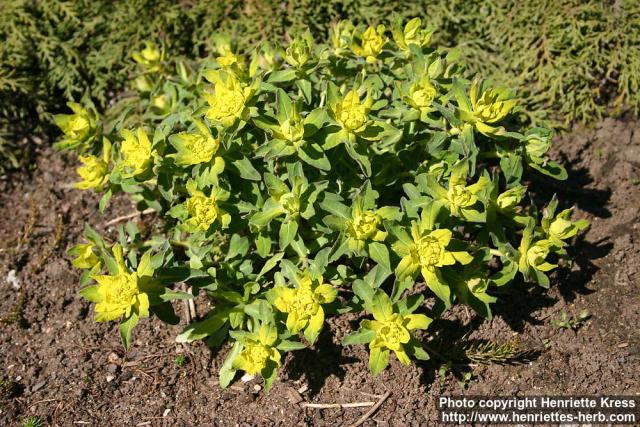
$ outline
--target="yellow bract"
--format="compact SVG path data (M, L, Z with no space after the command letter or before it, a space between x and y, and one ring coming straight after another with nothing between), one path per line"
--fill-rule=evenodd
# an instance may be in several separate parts
M551 148L552 142L551 138L544 138L532 136L525 139L525 149L527 156L533 159L538 159L543 157L547 151Z
M281 122L279 129L274 129L274 137L292 143L295 147L304 137L304 123L298 111L298 108L294 102L291 106L291 112L288 118Z
M233 367L244 371L250 375L260 374L270 361L274 362L279 367L281 363L281 356L278 350L274 346L277 339L277 331L263 325L257 333L243 338L243 348L239 355L233 361Z
M396 313L382 321L374 320L369 323L371 329L377 332L375 340L371 342L371 347L384 347L397 352L400 352L406 356L402 350L402 345L408 343L411 337L409 332L405 326L403 317ZM408 358L399 357L399 360L404 363L408 364Z
M451 214L459 217L461 208L465 208L473 206L478 200L473 191L462 182L457 182L452 179L450 182L447 196L449 203Z
M210 120L218 122L225 127L231 127L238 119L248 120L248 109L246 105L255 91L253 87L242 84L234 74L222 72L210 72L206 76L214 85L214 89L213 93L205 93L204 96L210 107L206 113L206 117Z
M194 190L191 196L186 202L186 207L189 217L186 223L191 229L202 231L207 231L216 220L220 221L223 225L228 224L228 214L218 206L218 199L216 194L207 196L202 192L198 190Z
M523 257L525 262L534 269L545 272L555 268L557 265L546 262L546 258L554 247L554 244L548 240L539 240L529 247L526 253L526 257Z
M148 170L152 163L152 144L143 128L138 128L135 134L127 129L122 129L121 134L124 139L121 144L120 151L122 155L120 166L124 168L126 175L134 176L142 174Z
M72 262L72 265L77 268L84 269L91 269L101 262L97 256L93 251L93 248L96 246L92 243L88 243L84 244L79 244L74 247L73 250L76 257Z
M549 230L550 234L558 239L562 239L571 231L573 224L570 220L559 216L551 223Z
M519 204L523 197L526 191L527 187L523 186L516 186L500 194L497 198L496 203L500 209L513 209Z
M241 369L250 375L254 375L259 374L266 366L269 359L280 361L280 354L276 349L259 343L251 343L245 345L239 356L235 359L234 363L237 369Z
M376 61L376 57L381 53L383 48L386 43L387 39L384 35L385 31L385 27L382 25L378 25L377 27L369 26L362 35L360 44L353 43L352 48L353 52L357 55L365 58L367 62L372 63Z
M405 102L412 107L422 112L426 112L430 111L434 100L437 95L437 90L432 84L428 76L424 76L418 81L412 84L409 89L408 95L404 97Z
M79 160L84 164L77 169L78 174L82 180L74 184L75 187L82 190L95 189L99 191L103 189L109 178L108 171L111 149L111 143L105 138L104 140L103 153L101 158L93 155L83 156L79 156Z
M317 333L321 330L324 320L324 312L321 305L329 303L335 300L337 293L331 285L321 283L321 279L315 281L308 275L303 275L299 280L298 287L294 289L281 286L274 288L274 293L276 297L274 301L274 306L281 312L288 313L286 325L288 330L293 333L297 333L306 327Z
M95 320L98 322L103 322L115 320L123 316L126 318L135 310L140 317L149 317L149 299L147 294L141 291L139 287L139 280L140 275L137 272L131 273L125 265L122 253L122 249L118 244L113 247L114 257L118 266L118 273L112 276L108 275L103 275L93 276L98 284L97 291L97 303L95 307Z
M73 112L72 114L59 114L54 116L54 123L60 128L64 135L64 139L59 144L65 147L71 147L79 145L89 139L94 133L96 125L96 119L95 115L87 110L79 104L74 102L66 103Z
M285 61L295 68L302 68L311 58L311 50L313 43L312 35L308 32L302 36L295 37L291 44L286 49L284 57Z
M241 58L237 55L230 51L227 51L221 56L216 57L216 60L220 66L224 68L228 68L236 64L241 68L243 68L244 64Z
M298 215L300 208L300 202L299 197L296 193L290 192L291 193L286 193L280 196L277 200L281 205L284 210L290 215L294 217Z
M193 120L198 130L198 133L191 133L183 132L170 136L169 140L178 152L175 155L176 163L182 166L186 166L209 162L217 151L220 144L219 140L213 137L207 126L199 120Z
M159 49L155 43L146 41L145 44L145 48L139 52L133 52L132 55L133 59L144 67L146 71L151 73L160 71L161 67L161 62L164 57L164 53Z
M348 92L342 101L332 106L331 106L334 117L343 128L350 133L359 133L365 130L369 122L369 113L370 109L373 104L373 99L368 95L364 102L361 102L358 91L354 89Z
M349 48L351 44L352 36L354 29L353 24L349 21L340 21L331 26L329 33L329 36L334 52L337 56L342 56Z
M396 29L392 32L395 41L399 48L403 50L408 51L411 44L421 47L426 46L429 42L434 30L421 28L422 22L420 18L414 18L405 25L404 30Z
M410 364L410 360L405 350L404 346L410 342L412 337L410 331L416 329L426 329L432 320L422 314L407 314L403 315L394 312L389 298L385 295L384 297L379 299L371 308L374 320L364 320L361 325L365 328L375 332L375 337L369 344L372 355L386 349L394 351L399 361L406 365Z
M82 178L82 181L75 183L75 187L82 190L91 189L101 190L108 178L108 164L101 159L95 156L90 155L88 156L79 156L79 160L82 162L83 166L80 166L77 170L78 175Z
M559 213L551 222L548 229L549 240L557 246L562 247L567 244L563 240L569 239L577 234L578 232L587 228L589 224L587 220L581 220L574 222L571 221L571 209L566 209Z
M452 237L452 233L449 229L424 230L414 221L411 228L411 236L413 240L413 244L407 245L397 242L394 244L394 248L399 254L403 256L397 268L397 274L401 279L412 274L419 268L427 284L440 281L436 274L438 268L456 263L467 264L471 262L473 258L468 252L462 251L450 251L447 249Z
M475 125L480 132L487 134L495 133L497 129L487 125L498 122L507 116L516 104L515 100L510 98L508 91L503 88L489 89L481 91L480 83L477 79L471 86L470 91L470 99L473 110L472 113L475 119Z
M372 210L360 211L359 209L354 211L352 219L346 221L345 227L347 236L357 240L364 241L369 240L378 241L382 241L386 238L387 234L386 232L378 229L381 224L382 219L379 214Z

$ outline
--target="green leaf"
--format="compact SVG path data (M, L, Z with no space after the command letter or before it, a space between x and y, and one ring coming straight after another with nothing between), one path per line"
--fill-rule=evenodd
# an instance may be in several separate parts
M119 327L122 342L126 350L130 347L133 329L137 325L139 321L139 317L137 313L132 312L129 318L122 320Z
M299 350L306 348L305 344L298 341L284 340L282 340L277 346L276 348L284 352Z
M178 291L174 291L168 288L164 288L163 292L157 295L162 301L166 302L176 300L187 300L194 299L194 296L190 293Z
M361 344L367 344L371 342L376 336L376 332L370 329L360 328L359 330L351 333L345 336L342 342L342 346Z
M382 372L388 365L389 361L389 350L376 347L370 349L369 367L372 374L375 376Z
M321 129L323 128L328 118L326 110L323 108L316 108L309 113L303 120L304 124L304 134L305 138L311 137Z
M383 243L377 242L370 242L368 246L369 252L369 256L377 263L385 268L390 271L391 267L388 248Z
M261 277L268 272L274 268L283 257L284 256L284 252L281 252L277 253L268 260L265 263L259 273L256 279Z
M242 237L237 234L233 234L230 240L229 247L227 255L224 259L232 259L236 257L242 258L248 253L250 245L248 237Z
M448 308L451 304L451 290L449 286L441 281L441 280L434 275L427 280L426 281L428 286L445 305Z
M224 326L228 319L229 311L225 310L213 315L201 321L193 323L187 326L182 333L177 336L175 340L179 343L186 343L205 338Z
M312 85L310 81L306 79L300 79L296 81L297 88L298 87L299 88L303 95L307 104L311 104L312 100Z
M103 214L112 196L112 190L108 189L103 195L100 200L99 203L99 212Z
M471 102L466 92L466 89L463 83L459 79L454 77L452 85L452 91L459 107L466 111L472 111L473 109Z
M280 70L270 73L267 79L267 82L272 83L279 83L288 82L294 80L296 77L297 70L293 69L283 69L285 70Z
M388 318L392 316L394 312L393 308L393 304L388 296L385 292L381 290L377 290L371 302L371 306L367 308L374 316L377 319L384 319Z
M313 144L308 144L302 147L298 152L300 159L311 166L315 167L321 170L328 171L332 168L329 160L320 146L315 143L311 143Z
M265 258L271 253L271 249L272 241L268 235L264 234L259 234L255 240L257 252L260 257Z
M362 171L367 177L371 177L371 165L370 160L368 155L358 152L356 148L352 144L348 143L345 146L347 153L351 158L357 162L360 167Z
M566 169L562 166L556 162L552 160L546 160L540 164L533 162L527 163L528 166L538 171L539 172L558 180L567 180L568 176Z
M353 283L352 287L353 293L357 296L366 304L370 304L373 300L375 294L375 290L370 285L366 283L362 280L358 280Z
M150 311L162 321L168 324L172 325L176 325L180 323L180 318L176 315L172 305L168 302L160 304L150 307Z
M298 228L298 223L295 221L288 221L283 223L282 223L280 228L279 235L279 242L280 250L286 249L289 245L295 238L297 234Z
M151 263L151 252L147 251L142 257L140 261L136 270L137 277L152 277L154 273Z
M93 285L91 286L87 286L83 288L79 291L79 294L84 298L91 302L96 303L100 302L101 298L98 292L99 286L97 285Z
M265 393L268 393L277 377L278 370L278 366L273 360L268 360L265 368L260 372L264 380L264 389Z
M233 379L237 371L233 368L233 363L236 358L240 353L242 349L240 342L235 342L231 350L227 356L219 372L219 383L221 388L227 388Z
M278 111L277 117L279 122L282 123L287 120L291 119L292 113L292 104L291 100L285 91L279 88L278 88L276 92L277 99Z
M381 286L384 281L391 275L392 271L389 269L383 268L377 265L370 270L364 278L364 280L369 286L373 288L377 288Z
M337 216L346 220L351 218L351 210L345 205L340 202L340 197L332 193L325 193L325 196L323 200L320 204L320 207L329 212Z
M514 153L510 153L500 158L500 167L504 175L507 182L507 186L510 186L520 182L522 175L523 171L522 160L521 156Z
M260 174L254 167L249 159L245 157L240 159L233 162L232 163L239 173L241 178L256 181L260 181L262 178Z
M191 279L210 277L207 273L201 270L194 269L184 266L177 266L175 267L170 267L159 269L156 273L155 278L160 284L169 285L179 282L185 282Z

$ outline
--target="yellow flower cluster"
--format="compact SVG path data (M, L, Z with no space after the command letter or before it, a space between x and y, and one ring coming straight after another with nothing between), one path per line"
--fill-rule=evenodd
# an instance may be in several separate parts
M231 73L216 71L206 73L206 78L214 84L213 92L205 93L204 97L210 106L206 113L206 117L210 120L220 123L223 127L228 128L232 126L239 120L247 120L249 115L247 104L255 92L255 88L241 83L237 77Z
M139 270L133 273L125 266L122 249L119 245L114 245L113 250L114 257L118 267L118 272L114 275L97 275L93 277L98 284L94 296L96 304L95 309L95 321L102 322L115 320L122 317L127 318L134 312L141 317L149 317L149 297L140 287L140 279L147 274L148 259L141 260Z
M104 141L103 154L101 158L93 155L79 156L79 159L83 165L78 168L77 172L82 181L76 183L75 187L82 190L93 189L98 191L102 190L108 181L109 177L109 163L111 152L111 144L105 137Z
M370 121L369 116L369 112L373 103L373 99L368 95L363 103L358 93L355 89L348 92L343 99L343 100L332 106L330 106L333 114L339 124L348 132L352 134L363 132L366 128Z
M152 145L146 133L143 128L138 128L135 134L127 129L122 129L121 134L124 139L120 147L120 151L122 158L120 165L123 169L126 176L135 176L140 175L147 171L151 165L152 161Z
M276 330L263 324L256 333L248 336L243 339L243 347L241 352L234 360L232 365L235 369L239 369L250 375L261 374L271 361L276 367L281 365L281 356L278 350L274 346L278 337Z
M287 329L293 333L296 333L307 327L312 335L317 335L322 328L324 321L324 311L321 305L330 303L334 301L337 295L336 291L331 285L322 283L322 278L314 280L310 275L306 274L299 278L299 282L297 288L290 288L282 286L275 287L273 291L275 297L273 305L280 311L288 314L286 323Z
M385 27L382 25L378 25L377 27L369 26L361 36L360 43L353 43L352 48L353 52L357 55L365 58L367 62L371 63L376 62L378 56L382 51L387 41L385 34Z

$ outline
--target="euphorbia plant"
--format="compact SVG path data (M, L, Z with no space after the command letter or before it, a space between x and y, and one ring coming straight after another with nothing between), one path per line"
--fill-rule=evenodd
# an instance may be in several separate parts
M396 22L391 39L383 26L363 28L340 22L331 33L332 45L317 44L305 33L277 52L266 46L245 57L221 37L215 58L189 64L176 59L177 76L170 73L170 61L150 44L135 57L151 86L120 102L99 121L73 103L74 115L58 119L66 135L62 147L83 147L80 188L102 192L101 210L113 194L127 192L140 209L152 207L165 224L161 231L144 240L132 222L122 229L118 243L112 245L87 227L87 241L74 247L75 265L84 269L81 294L96 304L96 320L120 320L127 346L131 329L142 316L154 315L171 324L178 321L170 301L202 295L213 301L209 314L189 325L177 339L184 343L203 338L213 349L229 340L233 345L221 370L221 385L227 386L238 370L263 376L269 388L282 362L282 353L314 344L324 330L327 316L353 311L362 313L361 329L344 339L346 344L369 343L372 373L382 372L393 353L402 364L429 357L422 344L431 319L455 303L468 304L481 315L490 317L495 287L526 280L549 286L547 272L559 265L551 258L566 257L567 240L587 226L585 221L571 222L568 209L555 216L555 198L541 216L528 200L522 176L540 172L562 179L567 173L545 156L552 137L546 129L522 129L517 119L517 101L511 90L465 79L455 51L428 46L432 31L415 19L404 26ZM173 291L182 282L190 292Z

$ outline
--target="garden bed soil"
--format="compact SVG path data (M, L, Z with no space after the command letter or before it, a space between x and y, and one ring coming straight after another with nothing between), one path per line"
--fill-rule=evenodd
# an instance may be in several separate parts
M78 271L71 267L66 250L80 240L84 222L114 237L114 226L105 227L107 220L136 211L126 199L117 199L102 217L97 210L98 197L71 188L75 177L73 160L45 148L32 175L13 176L0 187L0 336L0 425L17 425L26 416L39 416L45 425L156 426L350 425L370 408L305 409L301 403L343 403L375 401L389 391L390 395L363 426L434 425L437 419L435 402L441 394L493 395L588 394L640 394L640 128L636 121L607 119L593 128L579 128L558 139L552 154L569 169L569 181L560 183L543 180L534 183L545 198L557 193L562 206L576 205L576 217L589 219L591 227L571 248L574 266L554 273L551 291L524 285L513 286L494 307L494 319L482 320L463 307L456 308L431 326L439 343L451 343L462 338L519 343L520 348L530 350L518 363L507 365L488 364L454 365L446 371L438 359L405 368L393 357L389 368L375 379L367 369L368 350L363 346L340 347L340 340L359 320L349 315L330 319L316 347L288 355L277 382L268 394L261 393L259 380L238 381L225 391L217 385L217 372L228 348L213 353L202 343L176 344L174 338L185 325L182 304L175 304L183 323L172 328L155 319L145 320L135 329L132 349L123 352L116 324L94 324L90 304L78 297ZM592 316L576 330L560 328L551 323L564 312L574 317L586 309ZM206 314L205 301L198 300L198 315ZM140 225L150 224L153 218L143 217ZM177 356L185 356L186 363L175 362Z

